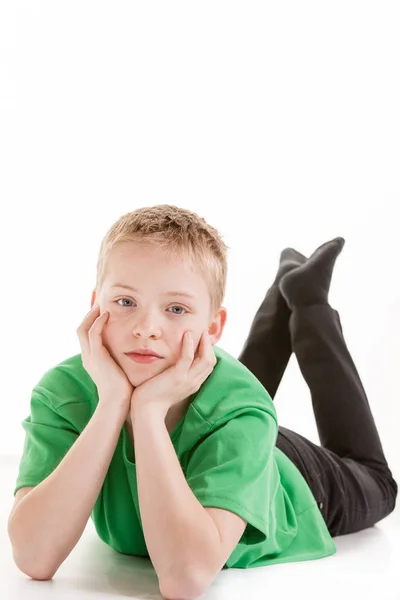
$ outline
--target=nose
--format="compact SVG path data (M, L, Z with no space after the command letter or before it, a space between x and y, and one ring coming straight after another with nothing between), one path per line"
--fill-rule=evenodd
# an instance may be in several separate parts
M148 311L145 313L137 314L137 318L134 324L133 329L133 334L135 338L141 339L145 339L149 338L156 339L160 337L160 327L153 312Z

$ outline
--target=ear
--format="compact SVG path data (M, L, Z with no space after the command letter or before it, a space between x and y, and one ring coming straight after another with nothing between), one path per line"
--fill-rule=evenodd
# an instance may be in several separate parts
M209 326L208 331L210 338L211 344L213 345L217 343L221 337L226 323L227 317L227 311L225 307L220 307L214 318Z
M96 291L95 288L92 292L91 303L91 308L93 308L96 298Z

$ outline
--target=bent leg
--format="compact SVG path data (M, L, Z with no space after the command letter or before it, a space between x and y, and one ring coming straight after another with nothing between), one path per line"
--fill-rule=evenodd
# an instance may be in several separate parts
M398 488L387 462L365 391L344 339L338 313L328 304L294 307L289 324L292 344L300 369L310 390L313 408L322 449L307 440L301 442L296 436L297 448L306 466L313 456L320 471L312 470L310 485L314 486L319 478L318 486L326 487L325 507L327 520L337 535L356 531L372 525L388 515L394 509Z
M276 280L268 292L256 315L245 346L239 359L260 380L273 399L292 351L296 354L300 369L310 389L321 447L294 432L279 426L276 446L290 458L303 475L313 492L332 536L351 533L371 526L391 513L394 509L398 489L387 463L365 392L353 361L344 341L338 314L326 303L334 262L344 243L341 237L320 246L307 262L304 256L301 264Z
M395 506L397 491L397 487L394 481L395 488L387 478L379 475L375 470L352 459L340 457L329 449L319 446L297 433L280 426L276 446L296 465L308 484L315 498L330 533L333 537L356 532L372 526L390 514Z

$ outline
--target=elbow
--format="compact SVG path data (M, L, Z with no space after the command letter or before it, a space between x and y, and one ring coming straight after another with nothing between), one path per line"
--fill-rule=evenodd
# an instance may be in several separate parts
M21 561L17 559L14 554L14 561L18 569L23 573L29 577L34 580L43 581L51 580L53 577L57 569L50 569L32 565L25 564Z
M13 533L10 519L8 525L8 536L10 541L14 563L20 571L32 579L44 581L52 579L58 569L59 568L39 560L39 553L30 544L23 550L17 542Z
M48 572L35 572L29 573L31 572L25 572L25 574L31 578L31 579L39 581L47 581L52 579L54 575L54 573L48 574Z
M202 577L196 576L196 574L192 572L183 574L179 576L170 577L169 581L161 582L159 587L160 593L165 600L197 600L206 590L209 586L209 583Z
M18 569L23 573L32 579L37 580L44 581L52 579L58 568L50 567L48 565L38 564L37 560L35 561L31 559L24 558L18 553L14 547L12 547L12 553L14 562Z

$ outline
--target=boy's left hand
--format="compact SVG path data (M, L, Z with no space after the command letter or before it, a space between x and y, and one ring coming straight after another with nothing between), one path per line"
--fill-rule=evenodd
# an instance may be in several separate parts
M197 354L195 358L193 335L191 331L186 331L183 336L181 356L177 363L135 388L131 398L131 411L140 405L153 405L165 416L170 408L199 390L202 384L211 373L217 361L210 340L208 333L205 329L200 339Z

